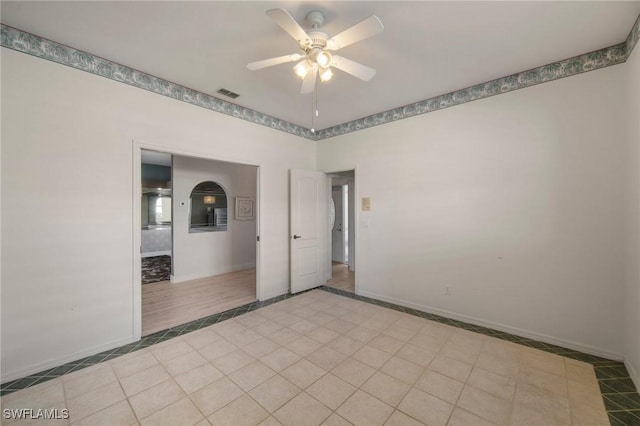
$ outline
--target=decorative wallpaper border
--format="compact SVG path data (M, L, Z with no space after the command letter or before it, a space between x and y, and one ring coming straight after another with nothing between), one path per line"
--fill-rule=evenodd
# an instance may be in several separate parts
M1 31L1 46L104 77L165 96L248 121L288 133L309 139L315 139L313 133L308 129L254 110L240 106L212 96L99 57L2 24Z
M1 46L91 73L175 99L311 140L317 141L404 119L508 92L622 63L626 61L640 39L640 15L625 41L619 44L466 88L351 121L315 132L303 127L171 82L159 78L99 57L2 24L1 29Z

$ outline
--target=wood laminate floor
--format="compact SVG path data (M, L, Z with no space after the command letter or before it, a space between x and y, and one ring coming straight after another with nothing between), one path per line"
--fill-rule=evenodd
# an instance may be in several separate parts
M330 287L341 289L355 294L355 273L348 270L348 265L343 263L333 262L332 265L332 279L325 284Z
M175 284L166 281L142 286L142 332L143 336L217 313L250 303L256 300L256 269L249 269Z

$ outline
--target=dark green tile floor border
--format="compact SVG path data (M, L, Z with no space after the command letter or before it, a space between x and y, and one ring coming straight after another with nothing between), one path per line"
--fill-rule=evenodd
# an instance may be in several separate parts
M359 295L335 288L323 286L320 289L331 293L380 306L448 325L523 345L592 364L594 368L611 425L616 426L640 426L640 396L623 363L565 348L481 326L471 324L433 314ZM258 301L146 336L140 340L126 345L56 367L19 379L1 384L0 391L2 396L61 376L153 345L170 339L261 308L298 295L285 294L265 301Z

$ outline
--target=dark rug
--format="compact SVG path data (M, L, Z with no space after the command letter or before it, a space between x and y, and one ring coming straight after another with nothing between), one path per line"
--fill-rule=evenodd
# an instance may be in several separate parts
M146 284L169 280L171 272L171 256L163 255L164 256L143 257L141 266L142 274L142 284Z

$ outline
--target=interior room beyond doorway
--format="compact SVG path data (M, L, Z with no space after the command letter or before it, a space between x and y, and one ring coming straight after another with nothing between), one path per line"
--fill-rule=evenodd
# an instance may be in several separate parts
M331 277L325 285L355 293L355 228L354 224L355 210L355 172L351 170L333 173L327 175L330 182L331 190L330 205L329 209L330 213L331 241Z

